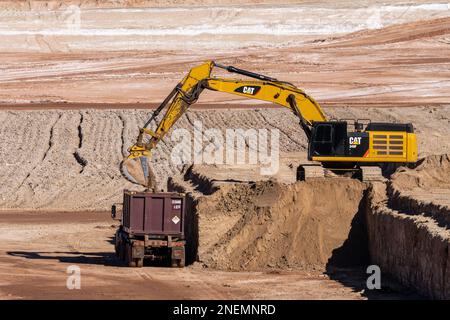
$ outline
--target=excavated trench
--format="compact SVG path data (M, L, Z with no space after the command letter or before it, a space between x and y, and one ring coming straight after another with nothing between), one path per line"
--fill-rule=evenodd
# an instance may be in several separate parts
M188 193L188 213L186 222L188 242L187 260L191 263L195 261L200 262L204 267L229 270L261 270L273 268L283 269L328 270L334 267L345 267L366 265L369 260L365 214L366 185L357 180L346 178L312 180L287 184L270 181L263 181L248 183L233 183L213 180L191 167L186 172L184 180L169 179L169 190Z
M188 244L187 257L188 263L201 263L204 267L228 270L252 270L285 269L320 270L326 272L348 267L366 267L371 264L377 264L386 278L394 278L404 286L428 297L443 299L450 299L450 241L449 206L436 203L432 186L439 187L441 200L448 200L449 188L444 180L449 178L450 159L448 155L427 158L414 168L400 168L387 183L377 182L371 184L345 178L312 180L287 184L270 181L247 183L219 183L197 173L192 168L187 171L184 181L169 179L169 190L188 192L191 210L188 215L187 225L193 227L187 230ZM413 198L414 194L421 194L424 199L427 192L432 192L428 202Z
M197 198L194 208L198 223L198 245L196 255L197 260L207 267L231 270L260 270L268 268L277 268L326 269L327 265L347 266L366 263L368 256L363 213L360 209L360 204L364 194L364 185L356 180L341 179L337 180L299 182L295 184L285 185L270 181L224 186L210 196Z

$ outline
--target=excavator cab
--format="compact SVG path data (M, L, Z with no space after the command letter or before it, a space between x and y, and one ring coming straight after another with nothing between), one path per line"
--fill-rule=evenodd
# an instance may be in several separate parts
M358 121L354 121L354 130L348 130L349 121L333 121L313 122L311 130L311 136L308 153L309 160L325 163L333 163L341 167L344 163L353 164L360 163L378 165L378 163L393 162L402 163L413 162L417 160L417 145L412 124L384 123L377 123L369 122L363 131L364 125Z
M309 151L309 157L318 156L345 156L347 135L347 121L330 121L328 122L315 122L312 127L311 134L311 141Z

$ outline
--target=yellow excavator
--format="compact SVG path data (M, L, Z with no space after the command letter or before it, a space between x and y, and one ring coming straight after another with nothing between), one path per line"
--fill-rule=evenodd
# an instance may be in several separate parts
M353 120L353 124L347 120L327 120L319 104L311 97L291 83L231 66L225 66L213 61L209 61L191 69L190 71L159 106L140 130L136 143L128 149L129 155L121 162L121 173L131 182L142 185L150 189L154 188L155 178L150 165L151 152L177 121L198 98L204 89L223 92L258 100L267 101L288 108L298 117L300 125L308 139L308 159L317 165L306 164L298 167L298 178L302 180L318 176L319 171L327 170L359 173L355 175L370 180L370 176L381 176L381 166L386 163L403 164L417 161L417 141L412 124L388 123L372 122L368 120ZM247 80L215 77L211 75L214 67L224 69L231 73L239 74L253 79ZM165 113L157 125L155 131L149 130L149 126L167 106Z

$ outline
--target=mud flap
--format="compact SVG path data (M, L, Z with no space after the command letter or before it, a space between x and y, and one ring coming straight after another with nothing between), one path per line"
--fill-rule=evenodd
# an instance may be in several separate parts
M184 267L185 265L185 249L184 245L182 246L175 246L171 248L171 263L172 267Z

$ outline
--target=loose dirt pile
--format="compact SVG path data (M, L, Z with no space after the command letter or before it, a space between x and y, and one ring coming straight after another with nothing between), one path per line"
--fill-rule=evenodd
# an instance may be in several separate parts
M403 168L399 169L392 177L387 187L391 207L411 213L416 214L425 214L432 217L442 225L446 225L450 228L450 154L444 154L427 157L418 162L417 166L411 169Z
M359 265L365 261L367 252L363 214L358 207L363 196L364 184L348 179L311 181L285 185L269 181L249 185L247 184L224 187L210 196L199 198L196 210L198 218L199 241L198 254L199 261L208 267L235 270L257 270L269 268L295 268L324 270L332 265Z
M450 154L445 154L443 155L436 155L427 157L420 160L417 165L410 169L406 168L403 168L397 171L392 177L392 184L397 190L406 191L418 188L427 189L439 187L446 189L450 189Z

